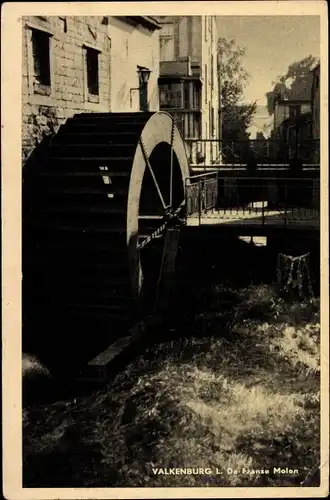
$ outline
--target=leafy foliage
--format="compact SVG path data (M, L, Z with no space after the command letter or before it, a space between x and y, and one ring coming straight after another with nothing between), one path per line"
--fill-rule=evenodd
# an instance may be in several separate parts
M274 86L272 90L266 93L267 103L267 111L271 116L274 112L274 107L277 99L286 97L290 100L307 100L311 98L312 75L311 71L319 61L319 59L311 55L310 55L305 58L290 65L286 73L278 76L277 80L273 82Z
M256 139L259 140L264 140L262 141L266 140L266 139L263 132L262 131L258 131L256 134Z
M247 130L250 126L252 122L253 117L256 111L256 102L250 104L234 105L230 105L223 109L223 136L224 140L238 141L239 140L249 140L249 135Z
M223 140L227 141L247 140L249 137L247 131L248 127L251 125L252 119L256 111L256 102L252 103L244 103L244 90L250 76L242 65L242 59L245 55L245 49L236 45L235 39L218 38L218 70L220 81L220 93L222 113L222 132Z
M244 69L241 64L241 58L245 56L245 49L237 46L234 39L228 40L225 38L219 38L218 43L218 70L220 75L221 87L221 99L223 108L231 107L235 107L242 98L245 86L248 80L249 74Z

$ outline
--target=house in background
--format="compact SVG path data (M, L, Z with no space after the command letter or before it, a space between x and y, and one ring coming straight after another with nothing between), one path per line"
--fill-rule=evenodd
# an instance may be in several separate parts
M295 99L288 98L284 89L275 101L274 118L274 128L272 136L279 141L278 153L279 159L289 160L297 157L307 163L319 163L320 113L319 78L320 70L319 63L311 72L310 85L304 87L303 94Z
M57 16L28 16L23 18L23 54L22 119L23 124L22 155L24 162L44 136L53 134L66 119L80 112L140 111L142 105L156 111L159 107L158 87L159 65L159 42L158 38L160 27L154 18L139 16L106 17L86 16L63 17ZM149 82L144 81L149 77Z
M313 157L312 130L312 114L310 110L303 113L293 113L280 124L279 131L280 137L284 142L286 147L285 152L289 161L297 156L297 157L304 162L311 162Z
M215 16L158 16L157 20L162 27L159 38L160 42L160 70L159 83L160 109L168 111L174 117L184 139L190 163L194 164L202 162L208 164L215 163L219 161L219 133L219 102L217 68L217 40ZM204 142L200 139L213 139L214 142Z
M274 117L274 129L277 134L281 136L282 132L281 124L288 119L294 120L307 113L311 113L312 104L310 99L302 100L289 100L284 95L284 98L278 99L275 104Z
M274 129L273 138L277 141L277 159L286 162L297 157L305 162L312 162L312 104L310 99L288 99L286 95L282 95L275 103L274 116Z
M312 134L313 138L316 143L316 146L314 150L314 159L315 163L320 162L320 153L318 141L320 140L320 63L312 71L313 75L312 92Z

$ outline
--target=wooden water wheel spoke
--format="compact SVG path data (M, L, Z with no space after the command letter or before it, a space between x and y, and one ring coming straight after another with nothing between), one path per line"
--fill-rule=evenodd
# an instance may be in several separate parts
M140 144L143 154L146 164L150 172L155 185L157 191L164 210L167 208L158 183L152 167L150 163L149 158L144 145L142 139L140 139Z

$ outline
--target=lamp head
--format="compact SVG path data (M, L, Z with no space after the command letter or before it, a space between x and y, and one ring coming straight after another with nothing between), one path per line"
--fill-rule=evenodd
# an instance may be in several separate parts
M147 84L149 80L151 72L151 70L145 67L139 66L138 64L137 69L137 71L139 79L139 83L142 84Z

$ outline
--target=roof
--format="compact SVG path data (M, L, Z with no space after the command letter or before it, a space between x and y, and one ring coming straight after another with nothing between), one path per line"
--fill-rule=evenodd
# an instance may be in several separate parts
M154 17L148 16L125 16L126 18L127 19L144 26L149 29L153 30L162 29L162 27Z

